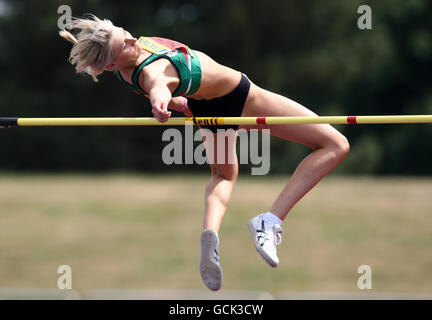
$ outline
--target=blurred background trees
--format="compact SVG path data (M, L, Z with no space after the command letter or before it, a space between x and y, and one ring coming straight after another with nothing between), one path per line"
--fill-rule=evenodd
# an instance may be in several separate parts
M59 5L70 5L74 16L92 13L127 29L135 36L148 35L170 38L186 43L193 48L207 53L217 61L247 74L257 85L295 100L321 115L361 115L432 114L432 83L430 75L432 68L432 2L425 0L384 0L376 1L336 0L321 1L317 0L264 1L260 0L144 1L133 0L126 3L112 0L70 1L0 0L0 116L39 117L60 117L151 116L149 100L130 92L120 84L113 74L106 72L97 84L87 75L76 75L68 60L71 45L58 36L57 20L61 17L57 12ZM3 152L0 162L0 171L149 171L153 172L208 171L206 166L164 166L161 157L164 144L161 138L164 127L77 127L73 128L16 128L0 131L0 142ZM432 169L430 164L432 128L429 124L410 125L382 125L336 126L351 141L351 153L336 172L343 174L382 174L431 175ZM272 138L270 174L287 173L310 151L306 147ZM363 4L370 5L373 15L373 30L359 30L357 8ZM243 164L241 170L250 170Z

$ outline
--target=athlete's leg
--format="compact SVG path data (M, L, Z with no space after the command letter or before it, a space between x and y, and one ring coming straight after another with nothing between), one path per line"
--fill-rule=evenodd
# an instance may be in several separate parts
M294 205L325 176L329 173L342 161L349 151L349 145L345 137L330 125L322 124L301 124L297 125L251 126L241 126L240 128L250 129L255 128L269 128L271 135L306 145L313 150L298 166L271 208L269 212L257 216L251 219L248 224L256 248L262 257L270 266L275 267L279 264L276 247L281 241L281 229L280 224ZM297 103L287 98L260 88L252 83L250 91L242 116L316 116L316 114Z
M236 152L236 142L237 132L233 130L224 131L214 134L209 131L202 129L201 131L206 149L207 157L210 163L211 171L211 177L206 186L205 193L205 203L203 231L201 235L199 268L202 280L208 288L215 291L221 288L223 280L223 274L219 259L219 239L218 232L230 198L238 173L238 168Z
M255 128L269 128L271 135L308 146L313 150L298 166L269 211L283 220L294 205L311 189L324 177L332 171L345 157L349 150L349 144L346 138L333 127L326 124L300 124L294 125L252 126L240 126L240 128L250 129ZM250 93L245 105L242 116L317 116L316 114L294 101L282 96L260 88L251 83Z
M236 151L236 144L237 132L233 130L228 130L213 134L210 139L206 139L206 135L209 131L204 133L201 129L208 159L213 159L215 163L210 165L211 171L211 177L206 186L205 192L204 229L212 229L218 232L236 181L238 174L238 165ZM225 141L224 146L221 143L223 139Z

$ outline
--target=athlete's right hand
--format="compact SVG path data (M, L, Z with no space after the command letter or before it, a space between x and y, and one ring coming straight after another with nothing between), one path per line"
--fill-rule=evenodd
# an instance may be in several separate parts
M159 103L154 103L152 107L152 112L154 116L158 121L162 123L167 122L171 115L171 112L167 110L167 107L168 103L161 102Z
M152 106L152 112L154 116L159 122L163 123L167 121L171 115L171 112L168 111L168 105L172 97L171 93L163 79L159 77L147 77L150 78L146 81L150 82L147 85L149 89L149 99Z

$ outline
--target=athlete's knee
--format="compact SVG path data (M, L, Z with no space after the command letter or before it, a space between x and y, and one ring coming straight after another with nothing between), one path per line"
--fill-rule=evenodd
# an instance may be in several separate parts
M237 163L235 164L214 164L210 165L211 169L212 177L219 178L226 180L232 181L236 181L236 180L238 176L238 165Z
M332 147L333 151L338 159L343 159L346 157L350 150L350 145L346 137L343 135L339 133L333 140Z

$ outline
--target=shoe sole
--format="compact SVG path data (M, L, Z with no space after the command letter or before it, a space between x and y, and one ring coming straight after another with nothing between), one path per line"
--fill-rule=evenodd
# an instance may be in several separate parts
M217 243L218 239L216 232L212 230L205 230L201 236L201 246L200 261L199 265L201 277L206 286L212 291L216 291L220 289L222 285L223 279L223 274L220 265L213 262L211 257L213 257L215 244Z
M252 222L253 221L249 221L248 224L248 228L252 236L256 251L257 251L267 264L269 264L272 268L278 267L278 263L276 262L267 255L261 248L260 244L255 240L255 236L254 235L256 228Z

